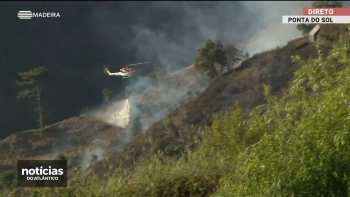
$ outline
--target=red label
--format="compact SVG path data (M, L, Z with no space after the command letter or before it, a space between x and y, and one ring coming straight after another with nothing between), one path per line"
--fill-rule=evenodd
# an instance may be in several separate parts
M350 16L350 8L303 8L303 15L308 16L346 16L346 15Z

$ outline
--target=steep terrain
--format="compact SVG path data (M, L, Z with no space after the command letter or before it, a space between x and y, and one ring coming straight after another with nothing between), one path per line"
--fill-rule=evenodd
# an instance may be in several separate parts
M290 42L284 47L258 54L242 63L241 67L226 74L217 80L212 84L201 94L191 99L185 104L179 107L168 116L152 125L143 136L141 136L124 146L124 151L114 154L109 157L108 162L116 166L122 164L126 167L131 166L135 160L146 157L150 153L156 153L158 149L164 151L167 155L176 156L182 152L192 148L193 137L199 134L201 128L211 123L212 115L226 109L237 100L241 101L246 111L253 107L264 103L262 84L265 83L271 85L274 93L279 94L283 92L287 87L297 67L291 60L291 55L299 55L306 58L316 55L315 51L316 43L309 43L306 38L300 38ZM107 164L99 162L89 171L101 174L107 169L102 166ZM323 52L328 52L329 47L324 47Z
M248 30L255 27L252 23L256 21L256 16L238 2L228 2L230 7L225 6L222 2L141 2L137 3L129 2L53 2L49 3L41 2L19 2L9 1L1 3L0 9L2 13L7 16L0 19L7 28L0 32L0 36L4 38L0 49L2 55L0 59L2 71L0 73L0 125L3 129L0 135L3 139L14 132L36 127L36 117L31 104L15 99L19 89L15 86L15 81L18 77L17 73L27 71L32 68L40 66L47 66L50 71L50 77L43 81L45 87L42 91L44 101L50 113L46 118L46 124L52 124L76 115L78 111L87 106L95 106L99 104L103 96L100 92L105 88L118 87L114 90L119 91L122 79L106 78L100 69L105 65L121 65L141 61L146 61L161 64L170 60L184 66L192 63L198 44L203 44L209 36L202 30L207 28L220 37L226 35L221 32L230 32L229 37L240 40L246 38ZM24 22L12 15L22 9L59 12L62 16L52 24L42 20L29 23ZM227 12L217 12L223 9ZM233 28L230 24L236 24Z
M71 165L76 165L81 161L85 162L85 160L90 162L90 158L94 157L96 161L102 158L104 153L108 153L115 146L116 136L121 130L99 121L97 121L88 117L74 117L49 126L42 130L31 130L13 134L6 138L0 141L0 147L1 151L0 156L1 163L0 167L1 171L6 170L14 169L14 168L18 159L55 159L61 154L70 159Z
M123 133L121 128L114 127L88 116L74 117L47 127L43 130L26 131L14 134L0 141L0 168L1 172L13 169L17 159L50 159L55 158L62 154L69 160L69 165L74 166L78 165L83 168L95 163L88 171L100 174L106 172L106 163L117 167L121 163L126 167L131 167L134 161L161 150L170 156L177 156L182 152L193 148L193 137L199 135L200 129L211 123L212 115L226 109L233 103L238 100L242 101L244 107L247 111L253 107L264 103L262 88L263 83L270 84L277 95L287 88L294 71L298 68L291 62L290 55L298 55L307 58L315 54L315 43L309 43L305 37L290 42L284 47L265 52L255 55L242 63L241 67L227 73L212 83L204 92L200 93L202 85L198 85L199 76L191 66L171 75L166 78L166 82L150 87L140 96L136 97L132 106L140 108L143 115L143 121L151 125L143 135L138 136L126 144L118 137ZM327 52L329 48L324 48L322 52Z
M185 102L190 98L201 92L206 88L207 84L202 82L201 78L198 72L195 69L193 64L189 66L168 75L163 79L157 83L153 84L149 84L148 88L140 95L131 98L131 103L136 106L141 110L135 111L130 115L135 116L141 115L137 113L142 113L143 121L146 127L161 119L175 109Z
M69 166L77 166L85 168L111 154L120 150L125 141L125 133L129 130L113 126L102 119L105 117L93 117L88 112L77 117L73 117L49 126L42 130L33 130L25 131L13 134L4 139L0 140L0 174L8 170L13 171L18 159L53 159L58 158L62 154L70 161ZM196 85L198 80L199 76L192 65L166 76L163 82L156 85L150 86L140 95L136 95L131 98L132 104L132 115L137 116L141 115L144 126L150 125L159 120L165 115L169 113L176 108L179 102L183 102L191 96L186 94L190 91L201 91L200 86ZM113 106L104 106L113 111ZM142 110L135 110L139 105ZM148 110L143 106L147 106Z

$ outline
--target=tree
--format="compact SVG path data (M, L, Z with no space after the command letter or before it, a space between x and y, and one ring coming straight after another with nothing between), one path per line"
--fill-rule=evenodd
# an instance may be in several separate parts
M133 137L137 136L142 133L142 125L139 117L136 117L133 121L131 130L132 134Z
M223 51L223 48L221 44L220 41L214 42L210 40L209 39L206 43L205 47L202 48L198 50L199 54L196 60L195 67L199 72L204 73L208 76L211 80L219 76L219 72L218 74L216 67L216 64L224 65L225 64L224 59L225 59Z
M113 94L113 91L109 90L111 89L106 88L105 89L104 88L102 92L104 97L104 98L107 104L108 103L109 105L110 101L110 100Z
M334 8L338 7L342 7L342 3L339 1L315 1L311 3L311 6L314 8L329 8L333 7ZM298 24L297 27L297 29L303 33L303 35L306 35L317 25L313 24Z
M16 85L23 89L18 93L17 98L20 99L30 99L34 98L34 102L35 106L34 110L37 114L38 112L38 117L39 127L43 129L44 123L44 111L41 98L41 93L42 89L41 85L41 76L49 70L45 67L44 66L40 67L34 68L26 72L20 72L17 74L21 77L21 81L16 81Z
M232 45L227 45L224 48L219 39L215 42L208 40L203 48L198 50L198 55L196 59L195 66L196 70L207 75L211 81L212 80L221 75L225 70L229 70L231 66L241 59L240 57L243 52L240 51Z
M242 51L239 50L232 45L230 44L224 47L224 49L226 56L226 60L227 62L226 67L227 71L228 71L234 67L236 63L240 61L242 59L243 55Z

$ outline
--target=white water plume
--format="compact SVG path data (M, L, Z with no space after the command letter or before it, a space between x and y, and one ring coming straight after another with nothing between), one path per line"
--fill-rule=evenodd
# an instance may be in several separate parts
M123 99L125 100L113 102L109 105L101 109L91 113L96 118L100 120L108 123L122 128L126 128L129 123L130 115L130 104L128 99Z

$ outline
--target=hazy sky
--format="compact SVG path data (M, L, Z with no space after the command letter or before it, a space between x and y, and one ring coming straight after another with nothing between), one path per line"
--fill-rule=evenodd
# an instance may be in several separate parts
M272 48L278 45L284 45L289 40L300 36L294 25L281 25L281 16L285 14L301 14L302 7L310 2L277 2L193 1L184 2L158 1L143 1L139 2L133 1L60 2L56 1L40 2L14 2L0 2L0 22L3 26L0 36L1 40L0 53L0 64L1 68L0 77L0 127L4 132L0 133L0 137L14 131L32 128L36 126L35 114L30 103L18 101L16 97L18 90L15 86L18 72L45 65L50 68L55 76L46 82L45 99L52 112L48 123L52 123L76 115L80 109L88 105L98 105L101 100L101 88L112 85L118 91L123 85L122 80L114 78L107 78L102 71L103 66L113 64L124 64L147 61L165 67L179 67L186 66L194 62L198 49L204 45L207 39L220 39L223 44L245 43L243 48L252 54ZM60 12L61 18L34 18L30 20L19 20L16 13L21 10L29 10L33 12Z
M245 49L253 54L272 47L285 44L289 39L298 37L301 34L295 29L295 25L281 25L281 16L287 14L302 14L302 6L309 5L309 2L235 2L226 1L224 2L217 1L213 2L168 2L115 2L121 9L116 10L112 3L105 3L93 9L92 14L92 19L94 22L96 31L100 37L101 41L111 46L112 50L116 53L123 47L130 47L136 50L135 56L140 60L149 59L155 59L159 61L163 64L179 64L188 63L194 60L198 48L204 45L206 39L219 39L225 44L235 44L248 38L249 42ZM122 35L124 42L116 38Z

